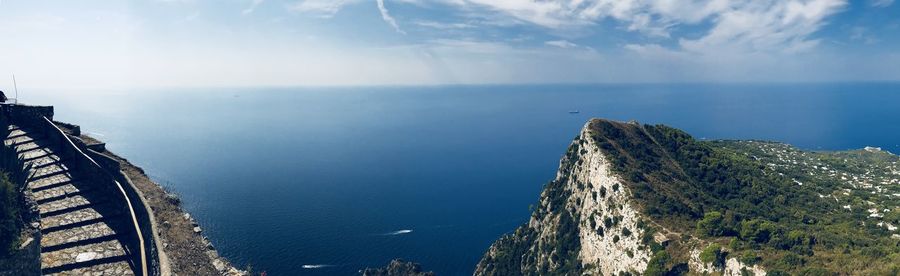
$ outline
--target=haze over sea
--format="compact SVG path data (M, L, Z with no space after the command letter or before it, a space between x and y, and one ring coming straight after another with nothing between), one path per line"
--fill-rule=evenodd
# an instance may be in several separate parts
M568 144L588 119L594 117L667 124L687 131L697 138L777 140L812 150L840 150L876 146L898 154L900 144L900 83L831 83L825 84L703 84L474 86L313 88L170 89L166 90L95 92L79 95L49 91L20 91L24 103L55 105L57 120L81 125L83 131L108 143L108 148L144 168L153 178L182 197L186 209L196 218L219 252L240 266L252 265L255 271L266 271L271 275L346 275L368 266L380 266L397 257L415 261L441 275L468 275L493 240L528 220L528 206L536 201L543 184L552 179Z

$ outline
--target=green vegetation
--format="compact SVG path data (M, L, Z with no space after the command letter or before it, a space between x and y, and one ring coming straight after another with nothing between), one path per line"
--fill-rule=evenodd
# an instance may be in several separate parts
M21 225L19 205L16 187L9 179L5 172L0 172L0 256L6 256L14 249L17 244Z
M719 244L714 243L709 245L699 254L700 260L704 263L711 264L715 266L722 266L724 263L724 255Z
M504 236L495 242L493 246L496 250L495 255L485 255L479 265L483 265L486 275L515 275L522 274L521 268L523 260L522 256L526 256L530 243L534 237L534 232L529 228L525 226L520 226L514 233Z
M748 250L743 253L740 258L739 261L745 264L749 265L753 265L759 262L759 258L752 250Z
M23 225L22 214L23 199L20 191L21 183L24 183L25 169L21 160L13 149L4 145L0 145L0 257L7 256L18 246L21 230ZM4 137L8 137L8 130L4 127L0 129L0 134Z
M874 274L888 273L900 265L900 241L893 239L887 225L900 226L900 201L890 195L900 191L897 179L900 172L897 156L881 152L806 153L782 144L747 141L698 141L682 131L662 125L641 125L598 120L591 124L594 139L612 162L614 169L622 175L645 214L670 229L709 238L731 237L730 249L734 251L748 250L738 259L791 273L805 272L798 266L818 267L829 273ZM827 166L829 175L811 171ZM840 204L847 204L860 207L847 209ZM849 184L845 179L857 179ZM869 189L857 192L868 185Z
M666 266L668 262L671 258L667 252L663 251L658 251L660 252L656 252L650 260L648 264L647 270L645 271L645 275L650 276L658 276L665 275L668 270Z
M698 233L702 236L720 236L725 233L725 229L722 224L723 220L723 217L721 213L716 211L712 211L706 213L703 218L697 224L697 229Z
M591 194L595 198L607 198L607 194L624 190L630 194L631 200L608 201L604 209L617 209L626 204L634 204L644 217L636 228L611 231L623 220L619 215L603 214L584 223L614 243L643 229L640 248L651 248L652 255L645 275L676 275L687 272L688 252L695 244L694 236L711 244L700 251L702 261L721 266L729 257L748 265L760 265L772 275L897 275L900 270L900 163L899 156L873 149L843 152L805 152L784 144L754 141L699 141L682 131L666 126L594 120L589 126L589 134L623 182ZM532 229L525 226L494 244L495 256L486 256L479 266L490 275L579 274L584 271L577 261L580 242L578 235L579 212L566 208L567 199L580 205L579 199L571 199L571 189L565 187L574 168L583 163L578 155L586 152L577 138L561 162L560 178L546 185L540 205L534 208L533 219L555 223L558 228L555 236L538 240ZM661 244L653 241L652 233L657 225L682 236ZM555 268L537 267L538 258L552 257ZM591 184L572 179L580 188Z

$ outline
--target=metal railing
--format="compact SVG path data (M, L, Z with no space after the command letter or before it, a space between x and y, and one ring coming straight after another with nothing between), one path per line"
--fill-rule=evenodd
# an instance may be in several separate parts
M131 218L133 229L138 240L140 256L139 261L140 271L140 275L149 275L147 258L148 254L143 235L141 230L141 226L138 222L137 216L131 200L122 185L99 164L86 154L57 126L51 120L46 117L42 117L54 135L59 135L62 144L63 151L73 151L71 158L81 158L89 164L92 168L79 168L82 169L93 169L107 176L107 180L113 182L118 190L119 194L125 202L126 206ZM123 244L127 249L127 245Z

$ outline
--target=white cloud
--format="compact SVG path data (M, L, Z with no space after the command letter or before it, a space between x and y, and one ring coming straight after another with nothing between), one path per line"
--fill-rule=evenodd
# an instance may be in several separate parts
M432 49L462 51L473 54L494 54L514 52L520 51L504 43L489 41L481 41L473 39L435 39L428 42L424 45Z
M891 6L893 4L894 0L871 0L870 3L873 7L878 7L882 8Z
M623 22L626 29L654 35L666 36L669 28L679 23L697 23L709 17L709 15L727 8L730 2L723 0L702 1L692 0L681 1L667 0L663 1L641 0L551 0L547 1L525 0L496 1L490 0L458 0L448 2L461 6L469 6L484 7L500 13L506 14L521 21L553 29L587 26L594 25L602 19L610 18Z
M263 0L252 0L250 6L243 10L242 9L242 14L245 15L247 15L254 12L257 7L265 1Z
M323 18L331 18L345 6L357 2L353 0L303 0L303 1L292 4L288 6L288 9L292 11L310 14Z
M566 40L555 40L553 41L546 41L545 44L546 45L562 48L566 49L579 47L579 45Z
M484 0L457 0L447 2L464 8L481 7L514 18L520 22L537 25L553 30L591 27L606 19L613 19L621 24L623 29L641 33L653 37L670 37L674 29L686 25L707 29L706 34L700 37L679 37L679 47L688 51L698 52L723 49L747 51L773 51L796 52L814 47L819 41L808 38L826 23L827 17L841 10L846 4L846 0L619 0L510 0L506 1Z
M424 20L418 20L413 22L413 24L424 27L428 27L430 28L447 30L448 29L466 29L475 28L475 25L470 24L466 23L451 23L439 22Z
M390 15L388 10L387 9L384 4L384 0L377 0L377 5L382 17L385 22L392 26L395 30L396 31L401 34L406 34L399 26L395 19Z
M311 14L318 17L325 18L331 18L347 5L366 2L362 0L304 0L287 6L288 10L304 13ZM389 11L385 5L384 0L376 0L377 7L383 20L393 28L397 32L401 34L406 34L406 32L401 29L400 26L394 17L390 15ZM401 2L417 4L417 0L397 0ZM250 13L252 10L256 5L251 7ZM245 9L245 13L248 13Z
M244 18L254 28L235 28L217 21L241 17L235 12L254 3L250 0L241 0L239 8L221 11L214 4L211 10L198 10L204 24L178 24L168 29L171 22L145 14L182 15L194 10L173 5L153 5L157 12L135 12L130 4L111 7L73 6L71 11L46 11L44 5L32 5L30 10L18 10L0 26L0 37L16 37L16 43L0 43L0 70L0 76L16 72L20 86L95 87L314 85L588 82L795 81L900 80L900 53L889 47L867 47L835 46L794 54L819 44L818 32L847 4L842 0L661 0L654 2L631 0L542 1L537 10L529 11L532 1L442 0L391 0L386 3L396 24L412 35L398 39L389 37L376 43L346 39L347 33L296 25L287 14L271 14L289 19L275 24L260 18ZM332 17L352 5L359 5L368 16L378 16L371 0L288 0L290 11L311 16ZM868 36L885 35L874 30L899 28L886 21L883 25L859 25L867 29L835 28L822 38L853 45L865 43ZM596 40L582 36L617 21L621 30L635 32L624 36L601 29L605 38ZM406 13L391 4L443 13L438 20L425 14ZM102 14L103 21L95 21L97 10L109 10L122 14L118 17ZM603 45L600 52L578 44ZM3 8L26 2L2 1ZM58 41L80 41L75 44L63 44ZM262 5L251 14L261 14ZM233 18L216 15L220 11ZM272 32L256 32L265 27ZM395 45L410 42L414 45Z
M810 39L809 36L820 29L827 17L841 10L846 3L842 0L819 0L795 1L756 1L722 12L714 17L714 25L704 36L697 39L680 39L679 44L684 50L698 53L727 51L736 53L776 51L788 53L804 51L817 45L819 41L815 39Z

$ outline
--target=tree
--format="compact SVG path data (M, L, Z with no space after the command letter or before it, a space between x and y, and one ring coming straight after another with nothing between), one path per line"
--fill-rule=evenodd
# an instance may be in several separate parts
M717 267L724 265L724 256L721 250L721 246L717 243L713 243L708 246L701 252L699 256L701 261L705 263L710 263Z
M724 234L725 230L723 224L723 216L720 212L716 211L710 211L712 212L707 212L701 220L697 222L697 230L701 235L708 236L720 236Z
M759 244L763 244L769 241L772 235L776 232L777 228L774 223L766 220L760 219L753 219L741 222L741 229L740 234L741 238L748 241L752 241Z
M747 265L753 265L759 262L759 257L752 251L748 250L743 253L740 259L741 262Z

